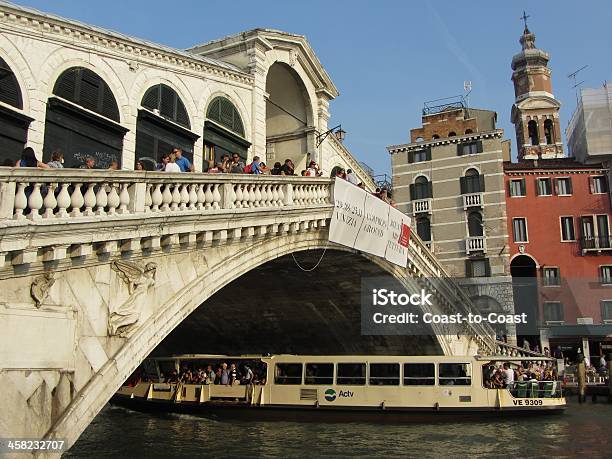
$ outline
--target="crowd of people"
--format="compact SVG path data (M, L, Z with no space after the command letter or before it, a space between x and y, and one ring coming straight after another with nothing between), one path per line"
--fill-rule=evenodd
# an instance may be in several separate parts
M266 380L266 367L262 362L254 361L240 361L240 366L236 363L230 363L222 362L215 364L201 365L196 368L185 365L178 371L174 369L166 376L162 376L162 382L169 383L202 384L213 384L230 386L237 385L246 385L250 384L261 385L265 384Z
M487 367L484 372L484 386L492 389L514 387L515 383L520 382L554 381L558 379L557 370L551 361L542 363L525 361L522 365L514 368L507 362L497 366L492 361Z

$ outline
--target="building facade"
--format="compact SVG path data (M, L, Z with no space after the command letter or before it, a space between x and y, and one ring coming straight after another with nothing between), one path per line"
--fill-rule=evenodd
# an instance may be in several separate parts
M411 130L411 143L387 147L391 155L394 197L400 210L413 216L413 229L442 263L450 274L461 282L477 307L482 311L513 311L506 219L503 171L503 162L510 159L510 143L503 139L503 131L496 127L496 112L469 108L459 100L441 106L425 108L422 118L422 126Z
M374 182L343 145L333 135L318 143L317 137L328 130L329 103L339 93L304 36L258 28L221 41L234 43L241 48L241 56L212 52L210 43L187 51L172 48L9 3L0 2L0 142L3 165L14 164L25 145L33 147L40 160L48 161L53 151L62 150L68 166L80 166L86 156L93 155L99 167L107 167L111 161L118 161L123 169L133 169L138 160L148 169L153 168L161 153L180 146L198 171L206 170L210 161L218 160L223 153L238 153L247 161L257 154L268 163L289 158L294 160L298 174L310 159L317 160L327 174L335 165L353 169L369 188ZM303 124L298 124L288 113L297 114Z

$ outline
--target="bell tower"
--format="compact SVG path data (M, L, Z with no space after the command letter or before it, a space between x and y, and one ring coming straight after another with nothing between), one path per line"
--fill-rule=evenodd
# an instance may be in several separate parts
M511 67L513 71L512 77L515 93L515 101L512 108L511 119L515 126L518 155L518 160L559 158L564 156L561 136L559 116L560 103L555 97L552 91L551 71L547 66L549 59L549 54L535 47L535 35L529 29L527 25L527 15L523 11L524 31L519 40L523 50L513 57Z

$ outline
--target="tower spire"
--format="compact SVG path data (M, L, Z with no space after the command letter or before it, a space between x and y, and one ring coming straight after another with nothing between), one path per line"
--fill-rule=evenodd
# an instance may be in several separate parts
M524 23L524 32L525 34L530 33L527 24L527 20L530 16L525 14L527 13L524 11L523 10L523 14L520 18Z

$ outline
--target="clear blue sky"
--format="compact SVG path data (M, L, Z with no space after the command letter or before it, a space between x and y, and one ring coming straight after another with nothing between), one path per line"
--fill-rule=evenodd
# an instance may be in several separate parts
M332 119L329 126L340 123L347 132L346 144L356 156L379 172L390 172L390 159L385 146L407 142L410 128L420 126L420 113L424 101L463 93L463 80L472 80L471 106L498 111L498 126L504 129L507 137L514 139L514 131L509 119L513 96L510 64L512 55L520 50L518 39L522 31L521 15L524 8L530 16L529 27L536 35L536 45L550 53L554 92L562 104L562 130L566 127L575 106L575 94L567 75L582 66L590 66L579 75L585 86L599 87L606 78L612 81L612 5L609 0L499 1L370 1L352 0L321 1L211 0L201 1L121 0L92 1L68 0L18 0L21 4L175 47L182 48L257 27L273 28L305 35L341 93L331 104Z

